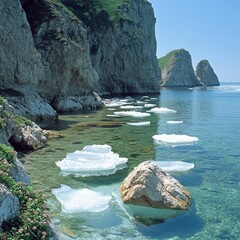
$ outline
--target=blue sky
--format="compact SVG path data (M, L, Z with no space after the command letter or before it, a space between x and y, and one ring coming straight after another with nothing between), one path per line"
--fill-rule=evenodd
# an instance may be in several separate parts
M191 53L194 69L200 60L205 59L209 61L218 77L220 82L240 82L240 0L148 0L152 3L157 20L156 27L157 49L157 54L158 58L165 55L172 50L183 48Z

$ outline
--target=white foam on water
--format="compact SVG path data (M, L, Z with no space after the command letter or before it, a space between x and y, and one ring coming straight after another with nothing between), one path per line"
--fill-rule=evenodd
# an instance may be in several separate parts
M149 108L147 107L151 108L156 106L156 104L151 104L148 103L144 104L143 108L144 107Z
M167 134L161 134L159 135L155 135L152 137L155 141L156 143L161 144L171 144L176 145L181 144L179 145L191 144L197 142L199 139L196 137L194 137L186 135Z
M148 113L133 111L122 111L120 112L114 112L115 115L120 116L124 116L135 117L139 118L143 117L147 117L151 115Z
M153 163L164 170L168 172L178 172L187 171L194 168L194 164L193 163L189 163L181 161L152 161L152 163Z
M147 122L141 122L129 123L131 122L127 123L127 125L136 126L149 126L151 122L149 121Z
M167 121L167 124L179 124L183 123L183 121Z
M142 108L144 107L140 106L128 105L125 105L120 107L122 109L136 109L139 108L137 109Z
M161 107L160 108L157 107L153 108L147 112L160 113L175 113L178 112L172 109Z
M126 167L127 158L120 158L118 154L112 152L111 146L104 144L106 145L93 145L84 147L81 151L78 150L72 153L68 153L64 159L55 163L62 170L61 174L64 175L73 174L77 176L83 176L81 177L92 176L97 176L114 174L117 171Z
M62 208L62 211L68 213L77 213L84 212L97 213L103 211L108 208L109 204L110 199L111 201L111 196L106 196L101 193L90 190L86 188L80 189L73 189L70 187L66 185L61 185L61 187L56 189L52 189L52 192L56 197L61 204Z

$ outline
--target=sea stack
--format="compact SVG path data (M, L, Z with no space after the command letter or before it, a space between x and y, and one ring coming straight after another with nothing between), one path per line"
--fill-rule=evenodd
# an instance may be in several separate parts
M200 81L196 78L192 64L192 61L191 56L189 52L183 49L178 49L180 50L174 50L169 53L165 56L159 59L159 65L162 72L162 78L160 82L161 86L168 87L189 87L198 86L202 85Z
M204 85L209 86L220 86L218 78L210 64L207 60L202 60L197 64L196 71L196 76Z

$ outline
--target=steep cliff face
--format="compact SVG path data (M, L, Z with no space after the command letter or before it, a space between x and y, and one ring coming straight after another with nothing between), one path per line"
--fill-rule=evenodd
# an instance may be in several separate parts
M95 98L96 99L95 104L93 103L89 108L96 108L101 106L101 103L95 97L92 90L98 79L98 76L91 64L89 53L89 46L87 38L87 32L82 22L78 19L67 9L61 4L56 1L36 0L26 1L23 5L30 23L36 47L41 54L43 63L45 67L46 79L38 82L38 88L42 97L50 102L54 102L54 106L58 111L58 101L72 97L79 97L74 100L79 105L75 104L76 109L88 108L88 102L90 98L92 103ZM73 110L72 106L68 107ZM68 111L67 107L64 108Z
M162 75L161 86L172 87L196 86L198 86L202 85L198 79L196 78L192 65L191 54L190 56L189 52L183 49L178 49L180 50L175 50L169 53L164 57L159 59L159 65L161 69L162 73Z
M141 0L132 0L120 8L126 19L122 19L117 23L105 28L96 29L91 29L89 35L91 54L92 63L98 74L100 79L96 90L102 93L120 94L141 93L155 93L159 92L159 82L161 78L160 70L157 63L156 54L156 47L155 32L154 28L155 24L155 20L153 10L151 6L147 1Z
M36 88L39 80L44 78L44 67L41 61L41 57L35 48L30 27L25 14L18 0L2 0L0 3L0 48L0 95L7 97L10 102L15 101L17 106L21 106L21 113L33 118L34 120L44 118L56 118L56 112L46 103L45 103L37 93ZM38 102L38 108L37 117L35 114L31 114L32 110L29 105L29 98L34 105L34 102ZM22 101L20 104L18 101L21 96Z
M218 78L213 69L207 60L202 60L197 64L196 71L196 76L204 85L209 86L216 86L220 85L219 82Z
M159 83L161 76L156 57L156 47L155 32L154 28L155 24L155 17L150 3L145 0L105 0L85 1L81 0L77 1L66 0L62 0L62 3L72 10L79 19L83 20L88 29L88 35L90 46L90 51L92 63L99 76L99 81L95 87L96 91L102 94L108 93L113 94L148 93L154 93L159 92Z
M91 0L87 1L55 0L1 0L0 5L1 14L0 19L0 92L14 107L16 113L26 115L35 120L57 119L57 111L76 111L87 108L93 109L102 107L102 102L96 91L102 93L120 94L143 93L154 93L159 92L160 71L156 60L156 43L154 31L155 20L151 4L144 0L113 0L109 1Z

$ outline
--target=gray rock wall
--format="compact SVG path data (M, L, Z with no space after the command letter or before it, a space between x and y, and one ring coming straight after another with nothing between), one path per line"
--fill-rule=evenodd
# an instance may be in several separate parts
M90 41L91 57L93 65L99 75L99 83L95 89L102 94L106 93L117 94L144 93L156 93L160 91L159 82L161 78L161 74L158 65L156 56L155 19L152 7L147 1L141 0L130 0L130 5L122 10L131 20L121 20L120 23L111 27L98 29L90 32L89 37Z
M204 85L209 86L216 86L220 85L219 82L218 78L213 69L207 60L202 60L197 64L196 71L196 76Z
M4 221L7 221L14 218L18 215L19 207L20 209L20 204L18 198L9 191L4 185L0 183L0 227Z

